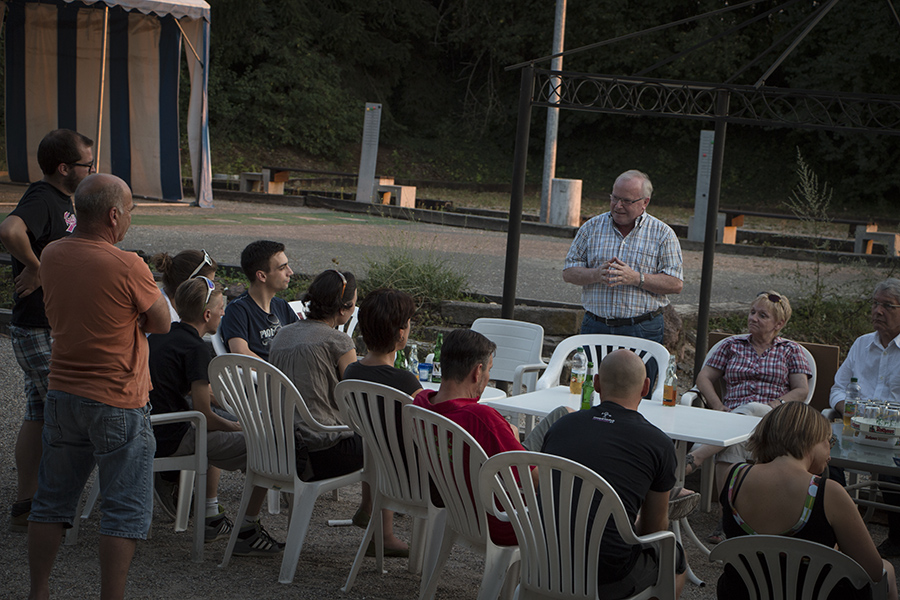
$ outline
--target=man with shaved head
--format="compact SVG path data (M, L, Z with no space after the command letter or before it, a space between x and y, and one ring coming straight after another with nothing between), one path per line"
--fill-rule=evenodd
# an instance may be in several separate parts
M541 451L579 462L599 474L616 490L638 535L644 535L668 529L668 500L676 481L676 460L673 443L664 433L646 420L637 410L642 398L649 390L650 383L642 360L633 351L622 349L610 354L602 361L594 378L594 386L601 399L600 404L562 417L549 429ZM624 544L611 519L601 541L598 594L602 598L620 598L632 596L656 582L659 565L655 550ZM685 566L683 551L679 544L676 562L676 582L679 595L683 586Z
M100 549L101 599L124 598L127 576L137 540L147 538L152 508L152 470L155 446L148 403L150 384L147 333L167 333L170 322L169 310L146 263L136 254L118 249L113 245L123 240L130 225L134 203L130 189L122 179L105 173L86 176L74 193L78 222L72 235L49 244L43 251L40 273L46 312L53 339L48 392L44 411L43 450L28 528L28 553L31 578L30 598L49 598L49 578L65 527L71 527L85 482L97 463L101 496Z

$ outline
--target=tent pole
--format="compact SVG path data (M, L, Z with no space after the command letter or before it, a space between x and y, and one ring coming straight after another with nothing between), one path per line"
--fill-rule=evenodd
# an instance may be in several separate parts
M105 81L105 74L108 38L108 15L109 7L105 6L104 10L103 27L103 39L101 49L101 67L99 87L98 112L98 117L95 152L94 158L95 172L99 172L100 165L103 105Z

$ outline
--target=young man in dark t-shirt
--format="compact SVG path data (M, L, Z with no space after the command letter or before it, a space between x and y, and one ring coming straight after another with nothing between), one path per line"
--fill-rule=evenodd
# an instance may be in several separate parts
M222 320L221 335L229 352L243 354L268 360L269 344L280 328L298 321L297 315L283 299L276 297L276 293L287 289L293 272L289 266L284 244L272 241L260 240L250 244L241 252L241 267L251 283L246 293L229 303Z
M225 310L221 287L202 275L181 283L172 299L182 321L172 323L169 333L151 335L148 340L150 348L149 365L153 388L150 393L153 414L197 410L205 415L207 423L207 456L209 464L206 494L205 537L206 543L227 537L234 526L218 503L217 491L221 469L242 471L246 466L247 448L240 424L229 414L212 409L212 395L208 372L211 355L202 335L215 333ZM265 488L254 488L234 551L235 556L265 556L282 552L284 545L273 540L259 522L259 513L266 494ZM154 426L157 447L156 456L188 455L194 452L196 431L188 422ZM192 400L192 405L187 400L188 393Z
M0 240L12 257L13 276L15 280L14 306L10 323L10 335L17 361L24 374L26 402L26 413L16 441L15 456L18 478L18 490L16 500L11 509L10 531L26 532L32 497L37 488L38 468L42 452L43 405L47 393L51 345L50 327L44 311L43 292L40 279L40 263L42 251L49 243L73 233L76 222L75 211L71 197L79 183L93 171L92 140L74 131L61 129L47 133L38 147L38 162L43 173L43 179L31 184L15 208L0 225Z

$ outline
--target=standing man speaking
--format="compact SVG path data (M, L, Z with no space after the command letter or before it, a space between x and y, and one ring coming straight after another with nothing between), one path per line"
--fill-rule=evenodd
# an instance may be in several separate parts
M636 170L629 170L617 177L610 196L611 210L591 219L580 228L566 257L563 276L565 282L583 287L582 302L586 311L581 329L582 334L599 333L625 335L663 342L663 309L668 303L667 294L679 294L683 287L683 261L680 245L674 232L668 225L645 212L652 194L652 184L646 174Z

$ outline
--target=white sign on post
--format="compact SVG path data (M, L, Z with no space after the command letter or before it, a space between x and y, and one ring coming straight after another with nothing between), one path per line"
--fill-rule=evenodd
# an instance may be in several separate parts
M356 201L373 203L373 192L376 167L382 105L375 103L366 103L363 135L357 187Z

